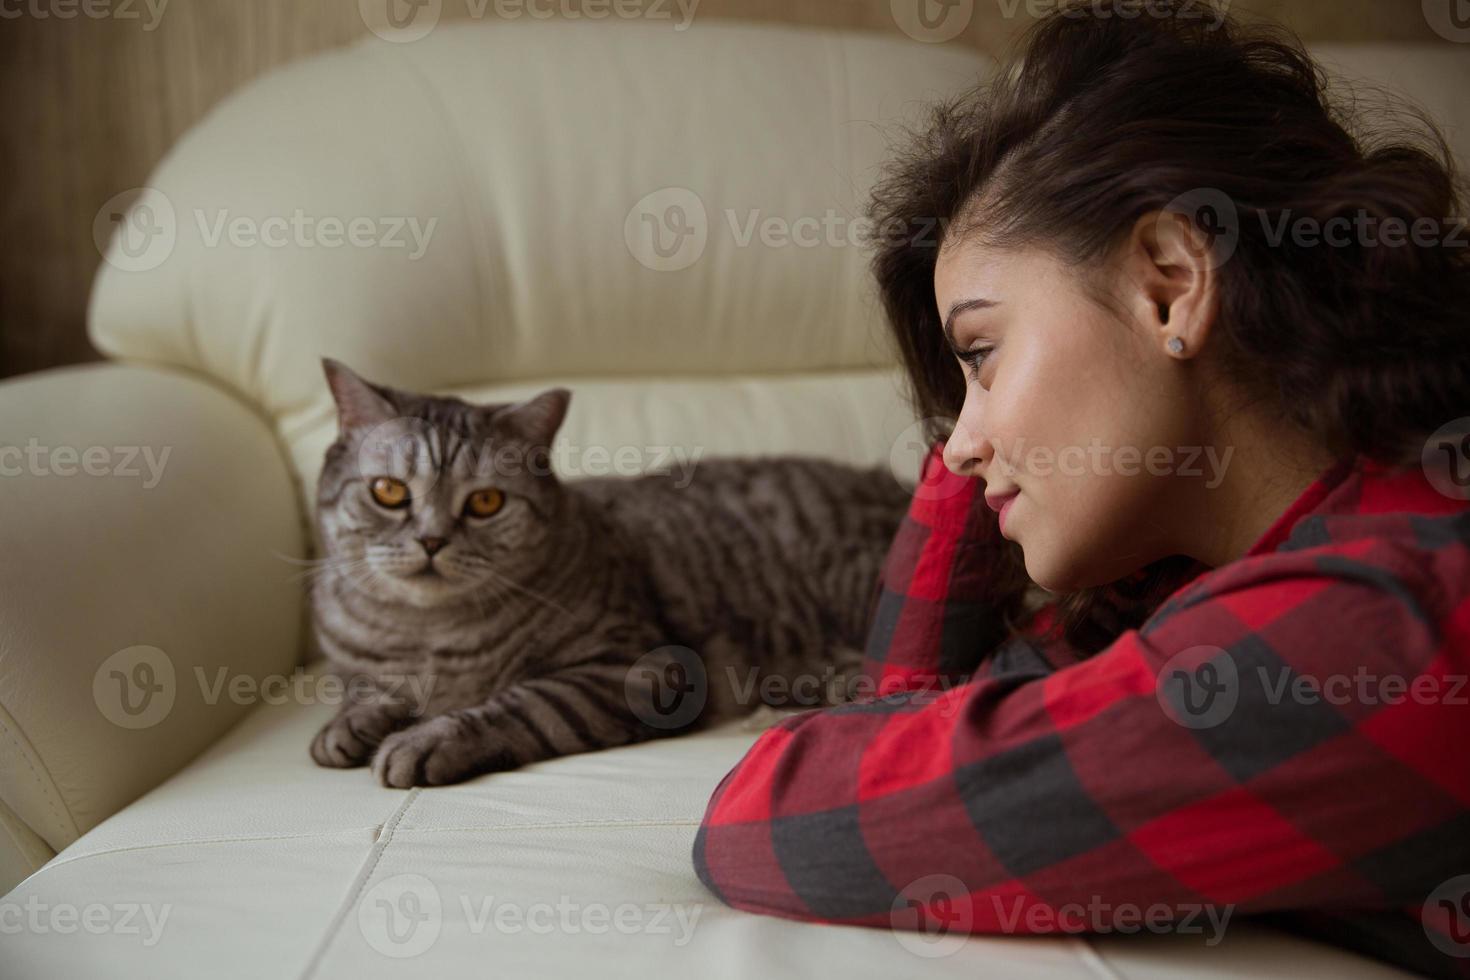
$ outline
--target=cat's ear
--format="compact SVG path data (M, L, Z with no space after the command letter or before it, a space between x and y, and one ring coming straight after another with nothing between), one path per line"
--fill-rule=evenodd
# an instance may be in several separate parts
M555 387L542 392L526 400L499 408L494 414L495 421L505 426L519 438L534 445L549 446L564 420L572 391L563 387Z
M363 379L345 365L333 359L323 357L322 364L328 384L338 409L339 429L344 432L354 428L377 425L401 414L381 390Z

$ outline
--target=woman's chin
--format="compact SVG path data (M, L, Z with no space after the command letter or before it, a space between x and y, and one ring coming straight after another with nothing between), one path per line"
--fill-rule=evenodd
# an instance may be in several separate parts
M1028 576L1033 583L1049 593L1062 593L1073 592L1103 584L1094 574L1089 574L1088 569L1077 564L1072 556L1048 554L1042 547L1029 547L1022 546Z

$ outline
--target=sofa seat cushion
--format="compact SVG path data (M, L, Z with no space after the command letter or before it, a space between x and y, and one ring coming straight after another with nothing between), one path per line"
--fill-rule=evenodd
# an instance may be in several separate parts
M741 721L701 734L560 759L447 787L404 791L379 788L367 770L318 769L306 752L313 733L335 712L328 690L303 681L301 688L263 689L268 697L218 743L176 776L83 836L4 899L0 956L8 980L103 976L111 978L363 978L414 975L809 978L815 976L1032 976L1052 978L1287 977L1385 978L1403 975L1374 962L1245 922L1230 922L1219 945L1205 946L1208 935L923 938L919 933L798 922L737 912L719 903L694 877L689 851L710 792L759 734L757 726Z

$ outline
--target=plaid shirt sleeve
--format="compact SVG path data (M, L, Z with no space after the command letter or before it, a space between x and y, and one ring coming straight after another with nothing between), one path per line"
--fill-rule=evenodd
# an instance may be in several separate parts
M1248 557L1191 582L1098 655L1057 665L1047 651L1018 636L1005 663L946 690L902 680L960 663L938 613L915 614L915 636L869 644L892 653L875 675L898 678L893 693L790 717L764 733L716 787L696 837L693 858L700 880L731 907L790 918L909 929L988 933L1138 931L1141 914L1199 932L1236 914L1306 911L1325 924L1409 912L1377 953L1432 974L1470 976L1470 875L1470 823L1470 714L1463 705L1470 598L1445 586L1423 556L1394 539L1329 539L1320 521L1303 521L1304 531L1273 552ZM962 496L946 497L946 516L931 514L916 493L914 518L947 542L927 545L937 602L949 587L943 555L963 554L973 510ZM1467 564L1464 518L1452 530L1418 531L1437 562ZM1332 696L1360 676L1398 681L1395 696ZM874 630L889 629L880 604Z
M1008 633L1007 614L1018 614L1027 582L1007 561L1008 542L1000 535L996 513L984 502L982 481L961 477L948 470L941 458L943 442L936 442L925 457L913 496L884 562L868 631L860 690L886 694L907 691L948 689L983 668L983 654L995 648Z

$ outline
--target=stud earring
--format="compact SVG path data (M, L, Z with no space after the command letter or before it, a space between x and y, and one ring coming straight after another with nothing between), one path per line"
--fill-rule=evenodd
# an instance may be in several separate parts
M1183 339L1177 336L1169 338L1166 346L1170 353L1178 355L1183 352L1185 345Z

